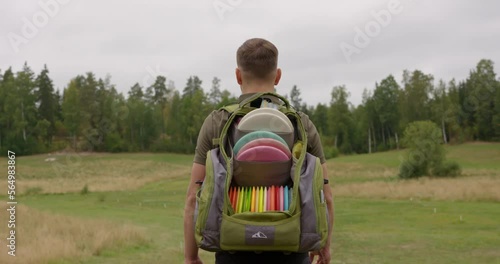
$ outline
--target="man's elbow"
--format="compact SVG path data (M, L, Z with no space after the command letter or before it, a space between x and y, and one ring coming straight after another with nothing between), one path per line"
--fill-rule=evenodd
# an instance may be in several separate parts
M196 204L196 193L189 193L186 198L185 209L185 213L188 213L193 214L194 209Z

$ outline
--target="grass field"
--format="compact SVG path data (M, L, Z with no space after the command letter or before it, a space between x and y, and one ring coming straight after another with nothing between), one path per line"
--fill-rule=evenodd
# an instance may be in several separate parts
M7 255L7 248L0 250L0 263L182 263L183 242L182 233L183 205L192 156L167 154L100 154L52 155L55 161L44 161L50 156L44 155L17 158L17 186L22 195L17 198L22 207L18 207L18 255L15 259ZM463 176L449 179L425 179L401 181L396 178L401 152L395 151L366 155L346 156L327 161L335 197L336 220L332 248L332 263L500 263L500 144L471 143L448 148L448 157L462 164ZM0 221L0 237L7 237L7 226L3 217ZM205 263L213 263L213 254L202 251L201 256ZM1 198L5 202L6 182L0 182ZM6 171L6 158L0 158L0 171Z

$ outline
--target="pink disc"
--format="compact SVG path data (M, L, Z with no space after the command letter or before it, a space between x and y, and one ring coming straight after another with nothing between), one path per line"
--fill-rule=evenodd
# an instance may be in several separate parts
M283 151L275 147L267 146L257 146L250 148L245 151L240 151L236 159L240 161L253 161L264 162L281 161L285 161L290 159Z
M267 146L274 147L284 152L288 157L289 158L291 158L291 152L286 145L279 141L271 138L260 138L251 141L245 144L239 151L239 153L246 151L248 149L258 146Z

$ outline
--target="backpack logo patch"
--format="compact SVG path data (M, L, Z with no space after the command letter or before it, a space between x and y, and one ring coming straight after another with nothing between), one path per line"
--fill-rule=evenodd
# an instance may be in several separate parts
M252 238L263 239L267 239L267 236L262 232L260 231L252 235Z
M273 226L256 226L249 225L245 226L245 244L248 245L271 246L274 245L275 233L275 227Z

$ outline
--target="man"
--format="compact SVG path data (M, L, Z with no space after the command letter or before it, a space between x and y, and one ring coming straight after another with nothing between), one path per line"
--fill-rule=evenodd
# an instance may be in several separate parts
M243 43L237 52L237 58L236 79L241 88L242 94L239 99L240 103L253 94L261 92L274 92L274 87L279 83L281 76L281 69L277 68L278 50L272 43L264 39L254 38ZM199 264L203 262L199 258L194 235L194 221L193 217L196 200L196 193L199 187L198 182L203 180L205 176L205 168L206 154L212 147L212 138L218 138L228 114L222 110L215 110L207 117L199 133L186 201L184 219L185 263ZM330 245L333 222L333 200L330 185L324 184L324 191L329 212L329 232L326 246L317 252L305 253L296 253L286 254L282 252L216 252L216 263L256 263L260 264L269 263L279 264L284 263L290 264L295 263L311 263L314 257L318 256L317 263L330 263ZM304 125L307 131L308 141L308 152L320 158L323 170L324 178L328 180L327 169L320 139L316 128L306 115L300 114L307 121Z

